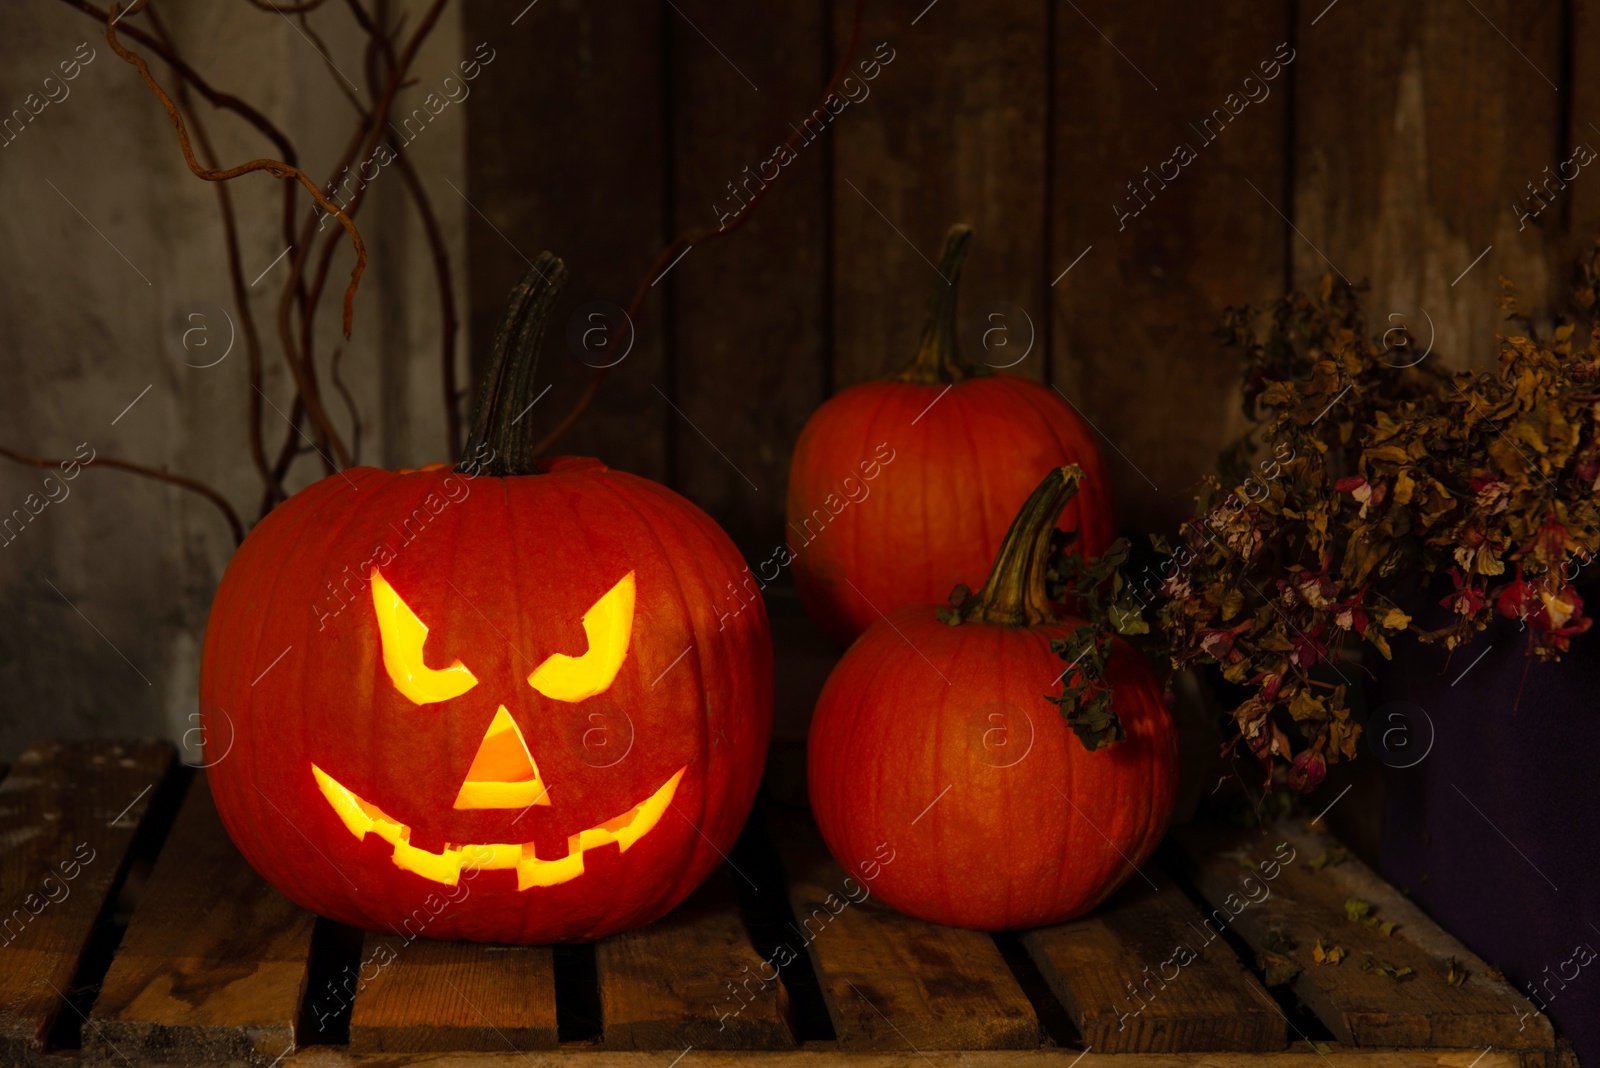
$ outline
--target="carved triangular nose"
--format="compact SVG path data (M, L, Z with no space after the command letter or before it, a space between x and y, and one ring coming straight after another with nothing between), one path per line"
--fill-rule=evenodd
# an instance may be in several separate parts
M488 729L467 774L454 805L455 809L482 809L523 808L538 804L550 805L548 793L522 735L506 708L502 704Z

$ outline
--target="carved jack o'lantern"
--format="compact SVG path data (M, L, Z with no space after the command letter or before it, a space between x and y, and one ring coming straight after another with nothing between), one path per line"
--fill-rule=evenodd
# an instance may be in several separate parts
M535 942L593 938L650 921L684 898L729 851L753 800L771 724L771 645L762 610L719 619L718 594L741 577L742 560L724 533L693 505L656 483L577 458L532 464L515 415L526 407L532 376L524 366L565 269L544 255L512 299L463 471L350 469L302 490L256 526L230 564L213 606L202 665L201 708L208 746L233 747L208 770L219 813L245 858L292 900L329 917L370 928L440 938Z

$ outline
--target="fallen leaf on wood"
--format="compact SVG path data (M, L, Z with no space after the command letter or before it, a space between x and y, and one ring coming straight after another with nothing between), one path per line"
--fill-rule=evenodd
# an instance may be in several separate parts
M1314 947L1313 954L1314 960L1319 964L1330 965L1337 965L1347 955L1347 951L1341 946L1334 946L1330 948L1325 948L1320 937Z
M1384 937L1390 937L1397 926L1394 921L1381 921L1372 915L1373 906L1368 902L1358 898L1350 898L1343 903L1348 920L1376 929Z
M1293 943L1280 931L1276 929L1269 929L1262 938L1262 945L1264 950L1275 953L1285 953L1293 948Z
M1325 867L1337 866L1347 858L1348 852L1345 847L1335 847L1327 850L1310 859L1307 863L1311 870L1318 871Z
M1398 968L1387 962L1374 962L1369 956L1361 964L1361 971L1375 971L1397 981L1403 981L1412 975L1414 970L1408 966Z
M1298 963L1280 954L1268 951L1257 956L1257 966L1264 971L1263 980L1267 986L1280 986L1288 983L1303 970Z

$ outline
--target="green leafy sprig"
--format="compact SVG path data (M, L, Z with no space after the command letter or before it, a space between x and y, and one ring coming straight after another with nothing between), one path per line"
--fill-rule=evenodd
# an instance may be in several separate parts
M1126 538L1117 538L1102 556L1089 561L1069 550L1076 540L1076 532L1053 534L1053 551L1046 585L1053 602L1072 602L1076 612L1086 620L1067 635L1051 642L1051 649L1069 663L1062 677L1062 694L1046 698L1057 705L1066 722L1089 752L1127 737L1112 704L1112 690L1105 676L1115 634L1123 630L1118 624L1137 629L1143 621L1121 618L1125 610L1117 604L1123 588L1121 569L1125 566L1131 545Z

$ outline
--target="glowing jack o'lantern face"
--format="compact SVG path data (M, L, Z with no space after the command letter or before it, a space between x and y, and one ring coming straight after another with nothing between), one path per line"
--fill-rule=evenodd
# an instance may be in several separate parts
M584 852L614 843L622 853L657 825L668 807L688 766L681 767L649 796L629 810L569 836L564 857L538 857L534 842L447 844L437 853L411 844L412 828L356 794L314 763L310 767L318 787L351 834L360 840L373 833L391 846L394 866L446 886L457 886L465 865L481 870L514 869L519 890L559 885L584 873ZM594 603L581 619L589 648L580 656L553 653L527 677L528 686L554 701L577 703L610 689L627 655L633 623L636 594L634 571L628 573ZM385 669L396 690L417 705L431 705L457 698L477 685L477 679L459 659L441 671L427 667L422 653L430 630L374 566L369 577ZM552 803L550 787L544 783L520 729L502 703L485 734L457 796L455 809L524 809Z
M745 580L744 559L712 520L666 487L586 459L542 461L534 475L468 476L444 468L409 473L356 467L300 491L255 527L229 565L207 625L199 693L210 788L219 817L246 860L292 902L341 923L408 936L521 944L589 940L648 923L682 901L731 850L757 791L771 724L773 653L763 604L733 594Z
M773 721L772 633L741 554L723 530L694 504L659 483L580 457L543 457L529 412L540 335L567 271L558 257L543 252L508 299L462 463L395 471L356 466L336 472L278 504L254 526L228 564L207 620L198 694L209 790L221 822L248 863L290 901L336 921L399 936L526 944L591 940L648 923L683 901L730 852L754 801Z

